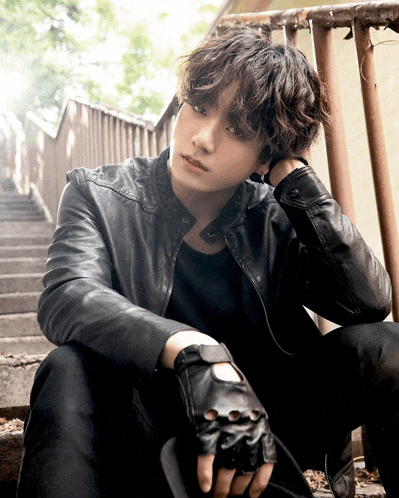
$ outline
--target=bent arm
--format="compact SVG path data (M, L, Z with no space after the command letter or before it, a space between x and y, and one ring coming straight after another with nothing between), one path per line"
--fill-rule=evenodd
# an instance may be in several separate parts
M77 183L71 180L65 189L60 202L58 226L55 231L49 250L46 273L43 280L45 288L39 301L38 320L43 332L49 340L58 345L74 342L87 347L105 357L114 364L132 366L148 373L153 373L168 337L182 330L195 330L188 326L160 316L133 303L113 288L112 262L98 224L95 208Z
M391 285L389 275L364 241L359 232L341 210L339 206L326 189L312 168L306 166L294 170L279 183L275 190L275 197L284 210L297 234L298 239L303 246L298 262L298 270L296 282L298 292L304 305L324 317L342 325L362 322L381 321L389 314L391 307Z

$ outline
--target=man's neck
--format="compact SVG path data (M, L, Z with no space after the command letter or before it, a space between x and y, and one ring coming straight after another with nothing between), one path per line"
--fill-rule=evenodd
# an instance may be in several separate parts
M233 195L235 190L231 189L217 192L206 192L190 191L178 188L174 188L175 194L185 207L196 219L201 224L205 224L204 226L208 224L214 220Z

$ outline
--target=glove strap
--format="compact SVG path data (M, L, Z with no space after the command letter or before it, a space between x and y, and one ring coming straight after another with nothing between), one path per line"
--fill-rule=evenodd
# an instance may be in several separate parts
M210 364L222 362L227 362L232 363L233 359L230 353L224 343L222 343L215 345L191 345L181 350L177 356L174 363L174 368L176 372L179 372L191 365L195 363L206 363Z

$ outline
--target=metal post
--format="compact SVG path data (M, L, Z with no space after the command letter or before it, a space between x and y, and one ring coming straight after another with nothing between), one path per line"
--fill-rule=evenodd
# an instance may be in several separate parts
M109 131L109 116L103 112L101 114L102 131L103 157L103 163L106 164L111 162L110 155L110 151L109 138L110 140Z
M344 213L355 223L355 215L347 149L339 86L339 84L336 76L337 72L332 30L313 23L312 28L315 55L318 72L321 80L326 86L331 106L330 114L331 112L330 122L325 125L325 139L332 194Z
M140 127L140 155L143 156L148 156L149 154L148 134L148 130L144 127Z
M330 114L330 122L325 124L324 129L329 172L332 194L344 213L354 222L355 218L352 192L346 143L339 86L336 76L336 62L332 30L313 23L312 28L315 58L318 71L321 81L325 84L328 94L331 106ZM318 325L322 333L327 333L333 328L331 323L321 317L318 317Z
M105 143L103 139L103 116L101 111L97 109L96 113L97 117L97 134L96 147L98 154L98 165L102 165L106 162L105 157Z
M383 128L382 119L379 102L377 82L375 72L373 54L373 48L370 38L369 28L358 23L354 22L354 31L360 75L368 139L373 175L383 249L386 268L391 277L393 288L393 316L395 321L399 321L399 241L391 186L388 165Z
M130 125L129 128L129 151L131 156L133 157L137 155L136 146L137 127L134 125Z
M163 123L155 130L156 140L156 153L159 154L166 148L166 144L167 140L166 137L165 122L161 122Z
M294 27L289 26L285 26L284 29L284 34L285 42L286 44L290 44L296 46L298 45L298 30Z
M165 122L166 132L166 142L167 140L166 146L168 146L170 145L173 131L172 118L172 116L169 116Z
M95 167L93 163L94 157L95 157L94 152L94 132L95 128L94 115L95 111L91 108L88 108L89 122L89 132L88 136L89 144L88 143L89 151L89 168L93 168Z
M149 152L150 157L154 157L157 156L158 152L157 151L156 132L154 131L150 131L152 132L148 132L148 136Z
M114 159L115 163L120 163L121 161L122 154L121 149L121 121L117 116L113 121L113 125L114 147Z
M117 163L116 156L115 135L115 123L116 119L112 116L108 114L108 128L107 132L109 135L109 163Z

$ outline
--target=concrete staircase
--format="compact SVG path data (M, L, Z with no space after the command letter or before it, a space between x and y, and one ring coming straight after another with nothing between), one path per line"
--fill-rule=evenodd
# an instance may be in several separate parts
M0 196L0 222L5 222L9 221L14 222L23 221L36 222L45 220L44 212L40 207L35 204L31 197L22 195L15 193L2 193Z
M54 227L46 221L42 210L28 197L8 193L0 195L0 493L1 497L15 496L15 486L18 473L22 447L22 431L19 420L24 418L29 404L29 397L34 375L41 361L54 346L43 336L37 323L37 306L42 287L42 278L44 273L48 247Z
M42 354L48 352L52 346L41 333L36 320L37 304L42 288L42 281L47 253L53 227L45 222L29 221L18 221L14 222L0 222L0 352L11 354L25 353L30 354Z

